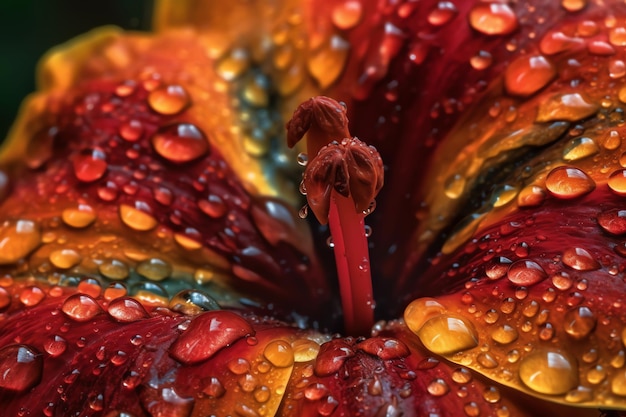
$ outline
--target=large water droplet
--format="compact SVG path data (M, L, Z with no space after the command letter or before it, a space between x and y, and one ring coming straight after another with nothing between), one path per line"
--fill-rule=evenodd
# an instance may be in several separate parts
M39 227L35 222L28 220L19 220L15 222L9 221L4 222L0 228L0 265L12 264L27 256L31 252L41 244L41 233Z
M590 309L584 305L570 310L564 315L564 331L576 340L580 340L586 338L595 328L597 320Z
M519 366L519 375L524 384L534 391L542 394L553 395L560 395L566 393L578 385L578 366L576 360L565 353L557 351L551 350L538 349L522 359Z
M439 1L435 7L428 15L427 19L430 24L434 26L441 26L451 21L453 17L457 15L458 11L456 7L452 2L448 1Z
M282 340L272 340L265 348L263 354L266 359L274 366L280 368L284 368L293 365L294 361L294 353L292 347L290 343Z
M540 55L521 56L506 67L505 76L505 86L509 94L520 96L530 96L545 87L556 75L556 69L552 63L545 57Z
M508 4L504 3L496 3L478 2L471 10L469 14L469 21L472 28L486 35L504 35L513 32L518 26L517 18L515 14Z
M52 357L57 357L61 355L66 351L67 347L67 341L60 336L56 335L55 336L51 336L47 338L43 345L45 351Z
M120 204L119 210L120 218L124 224L133 229L139 231L148 231L156 227L157 223L156 219L148 212L149 208L145 203L137 201L135 207L125 204Z
M540 265L533 261L527 260L520 260L512 263L507 272L507 277L511 283L520 286L525 286L525 287L533 285L547 278L547 275L545 271Z
M335 339L321 345L319 354L318 354L314 370L316 375L320 376L320 377L332 375L339 371L347 359L351 357L355 354L351 346L341 339Z
M95 210L90 206L86 204L80 204L76 207L70 208L63 210L62 215L62 220L69 226L76 228L83 228L88 226L94 222L97 216Z
M613 235L621 235L626 233L626 210L612 209L600 213L597 217L598 224L607 232Z
M74 173L79 180L83 182L93 182L103 177L108 167L105 154L104 152L98 149L94 149L90 150L88 149L82 151L74 157L73 162Z
M117 298L111 301L107 310L109 314L118 322L127 323L138 321L149 317L148 313L140 302L131 298L124 297L120 298Z
M136 267L136 271L141 275L151 280L156 281L160 281L168 277L172 274L172 268L170 264L158 258L151 258L146 260L139 263Z
M600 149L597 143L593 139L586 137L579 137L573 139L568 142L563 151L563 160L568 161L574 161L578 160L594 155L598 153Z
M80 263L81 257L75 250L71 249L60 249L50 253L49 258L50 262L56 267L60 269L68 269Z
M88 295L84 294L73 294L63 302L61 309L67 316L76 321L81 322L89 321L99 314L103 312L97 301Z
M122 280L127 278L129 274L129 269L127 265L121 261L114 259L103 261L98 267L99 272L104 276L110 279L117 280Z
M444 314L442 314L428 320L421 328L417 334L424 345L428 350L436 354L446 355L455 353L475 347L478 343L478 336L472 324L463 318Z
M177 311L187 315L198 315L205 311L218 310L221 308L214 299L199 290L182 290L173 297L170 301L169 306L173 311Z
M190 123L177 123L160 128L152 138L151 142L156 152L162 157L173 163L184 163L192 161L202 157L209 153L210 148L208 140L204 133L196 126Z
M593 115L597 112L599 106L591 101L581 93L567 93L565 94L558 94L540 102L539 108L536 119L537 122L545 122L562 120L569 121L577 121Z
M189 326L179 337L170 349L170 354L179 361L185 364L192 364L201 362L207 360L224 347L228 346L247 335L253 334L254 331L248 322L241 317L231 312L225 311L210 311L197 316Z
M15 391L24 391L33 387L38 384L41 378L43 367L43 356L36 350L28 345L18 344L4 346L0 351L0 388Z
M413 301L407 306L404 312L404 321L411 331L416 334L428 320L445 312L445 307L439 303L436 299L424 297L425 298L420 298Z
M578 168L565 166L561 166L554 169L547 174L545 185L549 192L556 197L563 199L570 199L580 197L592 192L595 188L595 182L584 172Z
M610 175L607 182L610 190L614 193L621 196L626 196L626 169L622 169L614 172Z
M148 97L148 103L152 110L160 114L167 115L174 115L180 113L190 105L191 101L187 92L181 85L169 85L153 90Z
M562 261L563 263L573 269L583 271L587 271L599 269L602 266L593 257L588 251L582 248L576 247L571 247L563 250Z
M352 28L358 24L362 17L363 9L360 1L354 0L346 0L334 6L331 16L332 21L337 28L345 30Z

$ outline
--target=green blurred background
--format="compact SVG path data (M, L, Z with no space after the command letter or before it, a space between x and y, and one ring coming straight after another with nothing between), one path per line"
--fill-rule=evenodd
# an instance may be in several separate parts
M98 26L113 24L126 29L139 30L149 30L154 0L0 0L0 140L4 139L11 124L15 117L22 98L35 89L34 70L39 57L51 47Z

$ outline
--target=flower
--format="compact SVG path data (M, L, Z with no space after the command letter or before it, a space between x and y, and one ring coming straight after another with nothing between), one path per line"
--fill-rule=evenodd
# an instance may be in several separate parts
M0 283L0 402L8 415L198 416L209 415L417 415L466 416L599 415L602 409L617 416L626 409L624 274L624 217L623 118L626 30L626 10L623 5L566 1L560 3L323 1L240 4L163 0L157 5L154 34L126 33L110 28L96 30L46 55L39 69L40 90L28 99L1 155ZM330 334L341 329L338 299L353 294L339 272L340 298L326 246L327 229L298 217L300 170L286 145L284 123L301 103L322 93L347 103L337 114L350 120L350 136L312 156L308 172L323 172L325 160L342 166L338 153L354 143L376 173L370 184L383 184L379 156L351 135L377 148L384 162L385 184L367 218L370 254L363 264L372 277L378 322L367 336ZM333 188L342 199L352 195L342 186ZM343 172L356 172L349 157Z

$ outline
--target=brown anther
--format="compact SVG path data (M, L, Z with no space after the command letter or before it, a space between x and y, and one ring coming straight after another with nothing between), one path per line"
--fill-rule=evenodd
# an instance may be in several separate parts
M307 192L308 204L320 223L325 225L328 221L328 217L332 190L345 197L351 197L354 201L356 213L365 211L383 186L384 174L382 159L376 149L355 138L351 138L338 142L334 141L321 149L315 158L308 163L304 173L303 182Z
M328 97L322 96L318 96L308 100L300 105L295 111L292 118L286 125L287 131L287 142L289 147L293 147L308 131L307 151L312 159L321 148L333 140L340 141L351 136L348 129L348 120L345 106L338 102Z

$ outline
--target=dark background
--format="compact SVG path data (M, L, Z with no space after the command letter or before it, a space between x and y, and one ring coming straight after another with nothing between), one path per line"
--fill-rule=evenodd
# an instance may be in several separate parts
M98 26L113 24L126 29L139 30L149 30L151 22L153 0L0 0L0 142L4 139L11 124L15 117L22 98L35 89L35 66L39 58L50 48Z

